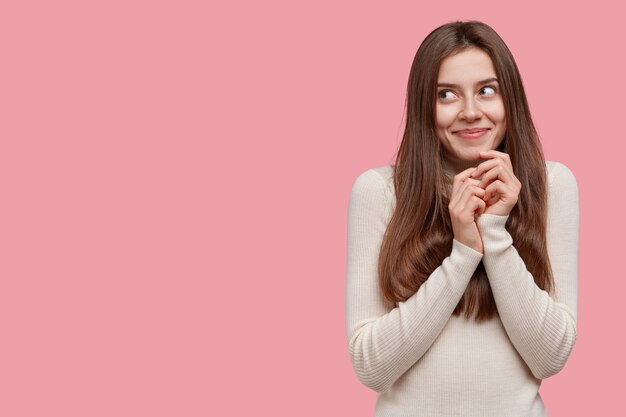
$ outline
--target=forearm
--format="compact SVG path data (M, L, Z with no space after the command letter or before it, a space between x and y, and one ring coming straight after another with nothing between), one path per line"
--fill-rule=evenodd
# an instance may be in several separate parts
M348 270L348 291L347 295L349 348L352 364L359 379L363 384L376 391L384 391L421 358L430 347L452 315L483 255L453 239L452 252L421 286L416 293L387 313L380 315L380 303L363 291L367 286L362 285L363 276L359 276L356 270Z
M505 226L508 216L483 214L476 220L483 240L484 248L483 262L497 306L500 317L511 341L529 367L535 377L543 379L559 372L565 364L576 341L576 315L565 303L557 302L545 291L539 288L513 244L512 238ZM576 280L575 271L566 276L558 277L562 285L565 280Z

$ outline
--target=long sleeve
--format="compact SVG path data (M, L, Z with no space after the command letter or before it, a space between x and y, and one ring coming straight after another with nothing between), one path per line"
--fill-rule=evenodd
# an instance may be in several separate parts
M464 292L483 254L453 239L452 251L434 271L414 295L394 308L385 303L379 288L377 267L381 242L391 213L392 191L386 186L384 177L373 168L361 174L356 180L351 190L348 213L346 307L346 329L350 355L353 367L360 381L366 386L378 392L386 390L414 364L418 361L429 348L447 323Z
M512 242L512 238L505 226L508 216L485 214L479 216L476 222L482 237L484 248L483 261L503 325L511 341L536 378L545 379L559 372L564 366L576 341L579 210L577 182L572 172L563 164L554 162L549 176L547 234L548 253L555 283L555 299L538 287Z

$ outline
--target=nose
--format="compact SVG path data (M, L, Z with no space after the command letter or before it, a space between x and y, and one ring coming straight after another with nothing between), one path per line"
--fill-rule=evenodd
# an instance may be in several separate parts
M470 121L477 119L482 117L482 113L478 104L473 98L465 99L465 103L463 107L459 116L463 119Z

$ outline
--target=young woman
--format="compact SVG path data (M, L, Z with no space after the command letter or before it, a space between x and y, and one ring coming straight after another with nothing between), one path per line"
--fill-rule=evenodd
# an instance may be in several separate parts
M406 126L395 164L368 169L356 178L350 196L348 221L346 308L347 337L352 364L361 383L377 392L375 416L453 416L536 417L548 415L538 391L542 380L562 370L577 339L577 265L579 214L577 181L571 171L561 162L546 161L531 117L520 75L512 54L495 31L484 23L473 21L445 24L428 35L417 51L409 77L406 108Z

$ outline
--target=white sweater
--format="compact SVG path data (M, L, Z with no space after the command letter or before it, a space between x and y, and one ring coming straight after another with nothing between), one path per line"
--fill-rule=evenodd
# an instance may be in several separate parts
M518 253L505 226L508 216L482 214L476 221L483 241L484 255L454 239L451 253L412 296L394 308L385 303L379 290L377 267L380 244L395 203L391 165L367 170L358 176L351 190L348 214L346 303L346 333L352 365L361 383L377 392L375 417L490 417L539 417L548 415L538 391L542 380L556 374L564 367L576 340L579 209L577 182L571 170L562 163L546 160L549 181L547 231L548 255L551 263L556 289L555 299L537 286ZM480 324L452 315L481 259L487 273L499 314L495 319Z

